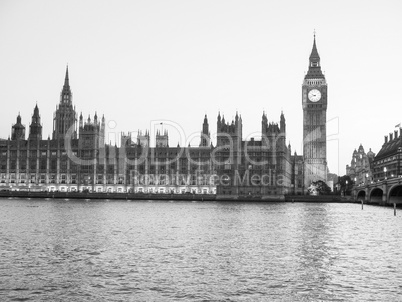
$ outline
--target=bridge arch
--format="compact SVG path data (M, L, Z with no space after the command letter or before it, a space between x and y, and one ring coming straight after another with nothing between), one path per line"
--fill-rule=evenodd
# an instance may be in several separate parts
M389 203L402 203L402 184L396 184L390 188L389 191L389 195L388 197Z
M382 189L377 187L378 188L373 188L370 193L370 197L369 201L372 203L382 203L383 191Z
M365 201L366 197L366 193L365 190L361 190L359 191L358 191L356 200L360 202L362 201Z

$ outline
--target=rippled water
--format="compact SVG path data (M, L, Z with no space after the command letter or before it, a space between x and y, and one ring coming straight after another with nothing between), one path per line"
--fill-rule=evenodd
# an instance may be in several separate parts
M358 204L268 203L205 203L183 202L72 201L0 199L0 301L307 301L400 301L402 290L402 242L400 234L402 226L402 211L395 218L392 208L365 206L364 211Z

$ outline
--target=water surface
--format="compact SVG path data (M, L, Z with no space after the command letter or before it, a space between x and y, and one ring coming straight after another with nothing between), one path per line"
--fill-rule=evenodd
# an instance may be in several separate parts
M0 199L0 301L318 301L400 301L402 290L402 244L400 233L402 226L402 211L394 218L392 208L365 206L364 210L357 204L283 203L152 202Z

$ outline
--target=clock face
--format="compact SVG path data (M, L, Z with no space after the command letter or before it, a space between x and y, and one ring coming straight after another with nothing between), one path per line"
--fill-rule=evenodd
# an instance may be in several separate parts
M321 95L320 91L316 89L311 89L313 90L309 91L308 96L309 100L313 102L317 102L321 99Z

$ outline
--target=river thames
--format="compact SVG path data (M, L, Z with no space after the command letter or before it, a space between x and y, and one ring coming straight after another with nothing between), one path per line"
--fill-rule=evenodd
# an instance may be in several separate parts
M0 301L387 301L400 301L402 290L402 210L395 218L392 208L365 205L364 210L357 204L291 203L156 202L0 199Z

